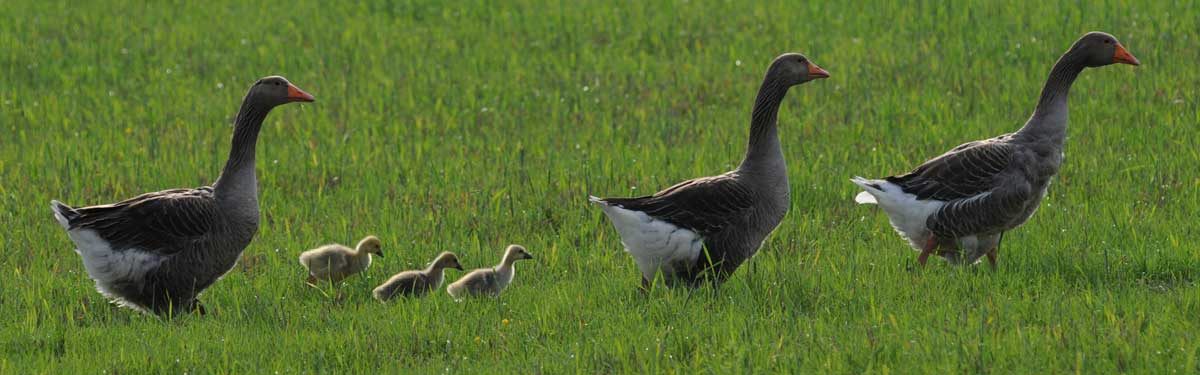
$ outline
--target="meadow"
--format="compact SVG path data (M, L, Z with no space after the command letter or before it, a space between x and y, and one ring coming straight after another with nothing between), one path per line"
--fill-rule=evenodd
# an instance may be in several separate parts
M1081 373L1200 373L1200 366L1200 231L1200 94L1200 16L1194 3L1169 1L905 2L682 1L642 2L518 0L514 1L218 2L52 1L0 1L0 320L0 374L37 373ZM98 294L47 205L52 198L77 206L108 203L149 191L211 184L224 162L239 101L256 78L280 74L318 98L315 103L279 107L266 119L257 150L262 226L235 269L201 296L210 314L164 320L115 307ZM1040 211L1024 226L1005 235L998 267L916 266L916 254L893 231L879 207L854 205L851 177L896 175L960 143L1013 131L1027 119L1052 63L1077 37L1090 30L1110 31L1143 63L1086 70L1072 90L1066 161ZM771 59L784 52L803 52L833 77L792 88L778 119L792 186L789 215L758 254L719 289L637 291L639 275L610 223L585 197L646 195L684 179L725 172L742 157L754 94ZM369 290L395 272L422 266L442 250L456 251L467 268L494 265L506 244L523 243L538 261L518 263L516 280L502 298L453 302L445 293L383 305L372 299ZM298 253L328 242L351 244L369 233L381 237L386 257L339 288L306 287Z

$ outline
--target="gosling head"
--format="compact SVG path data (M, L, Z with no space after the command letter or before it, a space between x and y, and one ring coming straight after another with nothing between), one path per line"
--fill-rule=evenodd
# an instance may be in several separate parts
M523 246L514 244L508 246L505 253L505 259L510 261L510 262L518 260L527 259L533 259L533 256L529 253L526 250Z
M460 263L456 254L446 251L448 252L443 252L437 257L433 263L433 268L438 269L453 268L461 271L464 269Z
M368 254L375 254L380 257L383 257L381 246L381 241L377 237L373 236L367 236L358 243L356 250L361 254L365 253Z
M788 53L780 56L775 59L768 70L767 77L778 81L787 86L792 86L801 84L809 81L830 77L829 73L818 66L803 55L798 53Z

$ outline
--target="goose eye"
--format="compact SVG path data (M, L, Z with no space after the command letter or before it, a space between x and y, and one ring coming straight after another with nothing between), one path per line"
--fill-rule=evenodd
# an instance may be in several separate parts
M1105 39L1104 42L1106 44L1111 44L1111 40L1107 39Z

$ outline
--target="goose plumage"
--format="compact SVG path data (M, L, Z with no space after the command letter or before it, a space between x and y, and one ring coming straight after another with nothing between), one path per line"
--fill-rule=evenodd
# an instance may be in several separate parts
M1068 119L1068 95L1071 85L1084 68L1106 66L1114 63L1141 64L1112 35L1092 31L1079 39L1059 59L1052 69L1033 114L1017 132L963 144L922 164L908 174L877 179L854 178L850 180L863 189L854 199L861 204L876 204L883 208L895 230L920 252L919 263L924 265L929 255L936 254L955 264L973 264L985 256L994 268L1003 233L1024 224L1038 208L1052 179L1061 166Z
M777 133L777 115L783 99L790 87L816 79L827 78L829 74L801 54L789 53L777 57L769 67L757 94L752 113L749 139L743 160L735 170L716 176L698 178L682 182L652 195L633 198L605 198L589 197L590 201L599 205L618 232L625 248L634 258L641 274L642 286L647 288L660 273L666 285L671 286L682 283L693 287L705 279L720 283L757 252L767 237L781 222L787 211L790 199L786 165Z
M314 98L279 76L262 78L252 86L244 98L237 117L229 159L214 185L190 189L175 189L149 193L112 204L73 208L56 200L51 202L51 208L57 220L67 232L99 292L118 305L158 314L187 311L205 312L196 297L232 268L257 231L259 216L254 160L256 140L263 121L273 107L292 102L312 102Z

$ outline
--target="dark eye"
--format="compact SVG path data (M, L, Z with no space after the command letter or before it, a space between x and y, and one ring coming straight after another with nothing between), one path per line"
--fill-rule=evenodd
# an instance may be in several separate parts
M1109 39L1105 39L1104 42L1106 44L1111 44L1112 41Z

